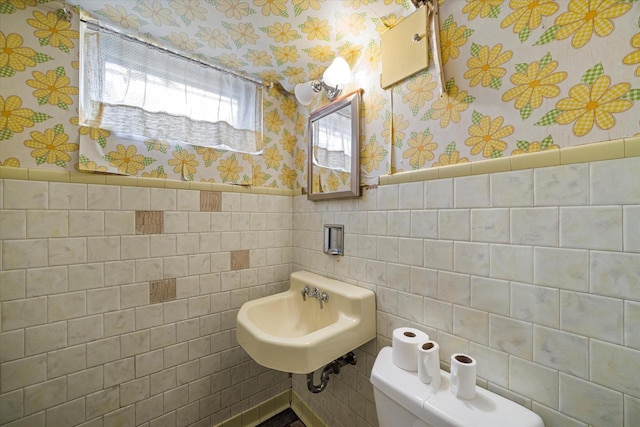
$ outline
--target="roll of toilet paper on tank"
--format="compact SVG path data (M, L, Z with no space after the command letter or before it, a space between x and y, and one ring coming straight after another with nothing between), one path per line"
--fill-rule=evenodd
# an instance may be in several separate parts
M451 356L451 368L450 372L451 384L451 391L458 399L471 400L475 398L476 376L476 360L466 354L456 353Z
M427 341L418 346L418 376L421 382L429 385L434 390L439 388L441 381L439 357L439 345L433 341Z
M418 371L418 346L423 343L429 340L429 338L427 334L417 329L404 327L402 328L398 328L393 331L392 348L392 360L394 364L402 369L409 371Z

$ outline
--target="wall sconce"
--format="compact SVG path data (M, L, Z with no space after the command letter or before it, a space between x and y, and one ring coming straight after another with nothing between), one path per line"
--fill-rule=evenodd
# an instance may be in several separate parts
M341 57L336 57L332 63L324 72L321 80L314 80L296 85L294 90L296 98L300 104L306 106L310 104L318 93L324 88L327 98L331 101L338 97L341 92L344 85L350 81L351 77L351 71L348 64L345 59Z

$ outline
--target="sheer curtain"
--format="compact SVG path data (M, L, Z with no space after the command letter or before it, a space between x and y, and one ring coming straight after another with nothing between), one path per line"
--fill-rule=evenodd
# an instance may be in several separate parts
M262 85L166 51L146 43L90 23L82 23L83 41L81 56L81 124L111 131L123 137L136 140L153 139L257 154L261 146L262 130Z
M351 146L352 128L350 114L345 114L340 110L336 112L323 117L314 123L314 127L313 131L314 137L314 160L318 165L337 170L351 172Z

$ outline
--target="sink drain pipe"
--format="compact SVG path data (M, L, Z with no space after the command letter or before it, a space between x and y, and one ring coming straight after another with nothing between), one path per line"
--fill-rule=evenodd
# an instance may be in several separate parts
M314 384L314 373L312 372L307 374L307 386L309 391L313 393L319 393L325 389L329 380L330 374L339 374L341 368L346 365L356 365L357 359L353 352L350 352L328 364L323 369L320 377L321 382L318 386Z

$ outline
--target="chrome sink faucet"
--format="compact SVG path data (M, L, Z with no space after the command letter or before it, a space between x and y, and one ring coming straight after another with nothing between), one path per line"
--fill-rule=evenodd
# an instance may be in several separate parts
M309 286L306 286L300 291L304 302L305 300L306 302L306 296L310 293L310 289Z
M329 298L329 296L326 292L322 291L316 298L319 300L320 304L320 308L323 309L323 302L327 302Z

